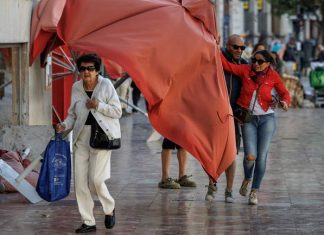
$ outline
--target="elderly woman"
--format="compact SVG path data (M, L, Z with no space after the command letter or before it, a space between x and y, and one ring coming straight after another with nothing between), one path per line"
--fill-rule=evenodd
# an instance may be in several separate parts
M73 132L75 181L75 190L78 207L82 218L83 224L74 232L78 233L84 233L96 230L96 224L93 212L94 204L91 193L96 193L102 205L105 216L105 224L106 228L111 229L115 223L115 202L108 190L105 181L110 178L110 168L111 150L103 149L97 149L90 147L91 126L98 124L107 135L119 139L121 134L120 130L119 119L122 115L122 111L118 96L111 82L99 75L101 60L96 54L85 54L78 58L77 65L80 75L81 80L77 81L72 88L72 92L71 103L67 117L63 123L59 123L56 127L56 132L62 132L73 128Z
M261 50L255 52L251 59L252 63L251 65L244 64L238 65L231 63L222 56L222 62L224 70L232 73L240 77L242 81L242 86L240 95L237 101L238 106L249 110L253 113L251 122L242 124L242 133L244 148L244 160L243 162L245 178L240 189L240 194L245 197L248 192L248 186L252 180L252 185L249 197L249 204L254 205L258 204L257 195L263 177L265 173L267 156L272 138L276 128L276 117L274 109L272 107L275 100L272 92L273 88L279 96L278 102L283 109L287 112L290 101L290 95L277 72L271 66L274 62L273 58L267 50Z

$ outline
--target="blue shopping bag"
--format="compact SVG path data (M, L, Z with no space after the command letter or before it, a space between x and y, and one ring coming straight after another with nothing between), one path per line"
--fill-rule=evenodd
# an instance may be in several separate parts
M69 142L63 139L61 134L56 134L54 139L49 142L45 150L42 164L37 185L36 190L40 197L49 202L57 201L69 195L70 190L71 174L71 159Z

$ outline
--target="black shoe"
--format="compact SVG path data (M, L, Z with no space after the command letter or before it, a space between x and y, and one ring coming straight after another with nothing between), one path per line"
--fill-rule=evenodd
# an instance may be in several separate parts
M91 226L85 225L87 224L82 224L79 228L75 230L75 233L85 233L89 232L96 231L96 225Z
M114 208L113 213L112 215L105 215L105 227L108 229L112 229L114 227L115 223L115 210Z

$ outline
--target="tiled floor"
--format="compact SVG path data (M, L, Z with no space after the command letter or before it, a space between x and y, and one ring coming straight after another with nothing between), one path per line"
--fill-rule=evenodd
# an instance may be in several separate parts
M238 192L243 175L242 162L242 153L237 157L238 163L234 188L235 204L224 204L224 195L225 179L223 175L219 180L217 197L213 203L204 201L208 180L201 167L195 159L191 157L188 166L188 174L192 174L199 186L194 189L166 190L159 189L157 185L160 178L161 165L160 159L161 143L157 142L146 144L146 140L151 132L151 128L146 118L138 113L121 119L123 131L123 148L113 153L112 166L112 178L107 182L111 193L116 200L116 209L117 223L113 230L106 230L103 223L104 215L98 201L95 208L95 213L97 221L97 234L171 235L176 234L202 235L209 234L324 234L324 124L324 109L292 109L287 113L279 112L278 129L272 144L268 159L267 171L263 181L259 195L259 206L247 206L247 198L240 196ZM81 223L74 198L73 192L67 199L53 203L41 202L37 204L31 204L27 202L18 194L0 194L0 234L8 235L33 234L73 234L75 229ZM177 161L174 155L171 168L172 176L177 177Z

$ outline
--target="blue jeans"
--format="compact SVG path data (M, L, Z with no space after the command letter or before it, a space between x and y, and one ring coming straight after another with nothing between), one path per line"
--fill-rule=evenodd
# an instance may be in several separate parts
M272 138L276 128L276 116L274 112L270 114L262 115L255 115L250 123L245 123L242 127L242 133L244 148L244 158L243 163L244 169L245 179L250 180L253 178L252 189L259 189L263 177L265 173L267 156Z

